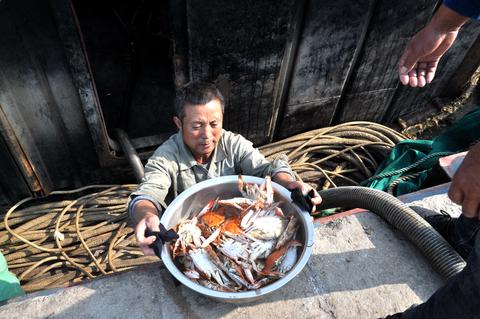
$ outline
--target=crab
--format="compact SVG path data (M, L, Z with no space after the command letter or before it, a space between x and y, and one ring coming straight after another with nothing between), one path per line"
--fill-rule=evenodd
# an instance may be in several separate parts
M240 260L247 261L249 260L250 252L250 248L248 243L244 243L235 240L231 238L224 238L221 242L218 248L224 255L232 259L238 263Z
M245 232L251 236L257 239L268 240L278 239L286 228L288 222L283 218L276 216L263 216L261 217L255 218L249 227L245 229Z
M294 238L299 227L298 218L292 215L291 215L288 222L287 226L278 239L276 244L275 249L278 249Z
M271 177L270 176L266 176L263 183L259 186L253 183L246 183L241 175L239 175L237 184L240 192L244 197L251 200L256 203L257 207L262 207L271 205L274 201L274 192L272 184Z
M279 206L281 202L274 202L274 193L270 177L266 177L262 185L245 183L241 175L238 180L239 190L245 198L239 197L221 200L217 198L208 202L201 210L197 216L188 221L182 221L177 227L179 238L172 246L172 255L182 267L183 273L191 280L208 288L220 291L240 291L257 289L282 276L292 269L297 259L298 249L302 244L294 239L299 225L298 218L293 215L285 216Z
M172 250L172 254L173 258L179 255L185 255L187 251L187 247L193 244L195 246L201 246L202 243L201 238L202 233L201 229L197 225L198 218L194 217L191 219L182 221L178 226L177 234L179 236L174 245Z
M214 251L208 246L206 247L198 248L194 248L190 249L188 253L193 262L195 268L200 275L204 278L209 280L213 278L220 286L224 287L229 280L218 265L221 263Z
M278 266L278 270L279 272L284 274L291 270L295 264L297 260L297 247L295 246L290 246L285 253L281 262Z
M282 272L278 269L286 255L287 250L291 247L295 248L299 246L303 246L299 241L293 240L282 247L276 250L269 255L265 261L265 265L261 273L262 275L269 276L283 277L286 274Z

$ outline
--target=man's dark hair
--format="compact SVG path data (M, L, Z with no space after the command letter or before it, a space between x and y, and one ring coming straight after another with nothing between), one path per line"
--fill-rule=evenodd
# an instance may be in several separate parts
M176 93L175 104L175 116L177 116L181 121L185 115L185 105L193 105L206 104L215 99L218 99L221 105L222 115L224 111L224 100L223 96L214 84L210 83L202 82L198 81L194 81L187 84L181 89Z

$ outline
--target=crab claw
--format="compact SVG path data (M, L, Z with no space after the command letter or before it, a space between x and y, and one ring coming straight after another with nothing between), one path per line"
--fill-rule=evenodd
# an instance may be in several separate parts
M265 176L264 181L261 186L260 189L261 190L264 192L265 198L265 203L268 205L272 204L274 200L274 193L271 178L270 176Z

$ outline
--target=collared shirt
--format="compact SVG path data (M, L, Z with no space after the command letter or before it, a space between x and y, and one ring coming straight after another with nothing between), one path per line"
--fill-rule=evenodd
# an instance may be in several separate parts
M286 161L286 156L270 162L254 147L252 143L240 135L222 129L222 135L215 149L211 160L208 169L197 162L188 148L184 143L181 133L176 133L160 146L149 159L145 167L145 174L142 182L131 196L132 200L129 205L130 213L138 200L145 199L152 201L160 212L160 207L164 208L180 193L196 183L212 178L229 175L249 175L263 177L269 175L273 177L278 172L287 172L294 178L293 173Z

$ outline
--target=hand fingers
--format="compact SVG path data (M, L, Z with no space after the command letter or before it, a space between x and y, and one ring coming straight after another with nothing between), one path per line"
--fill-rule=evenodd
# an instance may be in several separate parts
M135 235L137 243L138 246L142 249L144 254L147 256L154 256L155 254L153 250L149 247L156 239L156 237L154 236L145 237L145 231L147 227L145 220L141 220L137 225L135 229Z
M435 75L436 70L438 62L436 61L434 62L430 62L427 69L426 80L427 83L431 83Z
M466 198L462 203L462 212L466 217L471 218L478 217L479 208L479 204L478 200L474 199Z
M417 72L415 68L408 73L409 79L409 85L412 87L417 87L418 83Z
M418 60L413 53L413 51L411 48L411 43L405 50L402 55L399 61L399 77L402 84L406 85L409 83L409 79L408 74L414 67Z
M408 74L411 70L411 68L408 68L400 64L399 71L399 78L402 84L404 85L408 85L409 81L409 76Z
M145 238L143 234L140 234L136 232L135 234L136 236L137 244L143 251L144 255L149 256L154 256L155 254L153 250L149 246L155 242L156 238L156 236L150 236Z
M304 195L308 193L309 188L306 185L306 184L296 181L289 182L288 189L293 190L293 189L297 189L301 190L301 191Z
M465 197L462 191L458 190L455 186L455 182L453 182L449 190L448 195L451 200L455 203L462 206L462 212L466 217L471 218L476 217L480 219L480 199L474 198Z
M419 63L417 68L418 80L418 87L424 87L426 84L426 79L427 63Z
M399 77L400 80L403 85L408 85L409 79L409 78L408 74L400 74Z
M137 225L135 228L135 235L137 243L143 243L143 242L145 239L146 224L145 224L144 220L141 220Z
M314 197L311 199L312 203L312 204L316 205L320 205L322 201L322 199L318 192L314 189L312 188L314 192Z
M146 227L151 230L154 231L160 231L159 225L160 223L158 218L147 218L146 223Z
M289 184L289 188L292 189L299 188L305 196L306 195L311 191L309 190L313 190L314 194L310 201L311 201L313 207L311 213L315 212L316 210L316 206L321 204L322 200L320 196L316 190L309 185L298 181L294 181Z
M452 183L448 192L448 195L452 202L461 205L461 204L463 200L463 193L455 187L455 181Z

